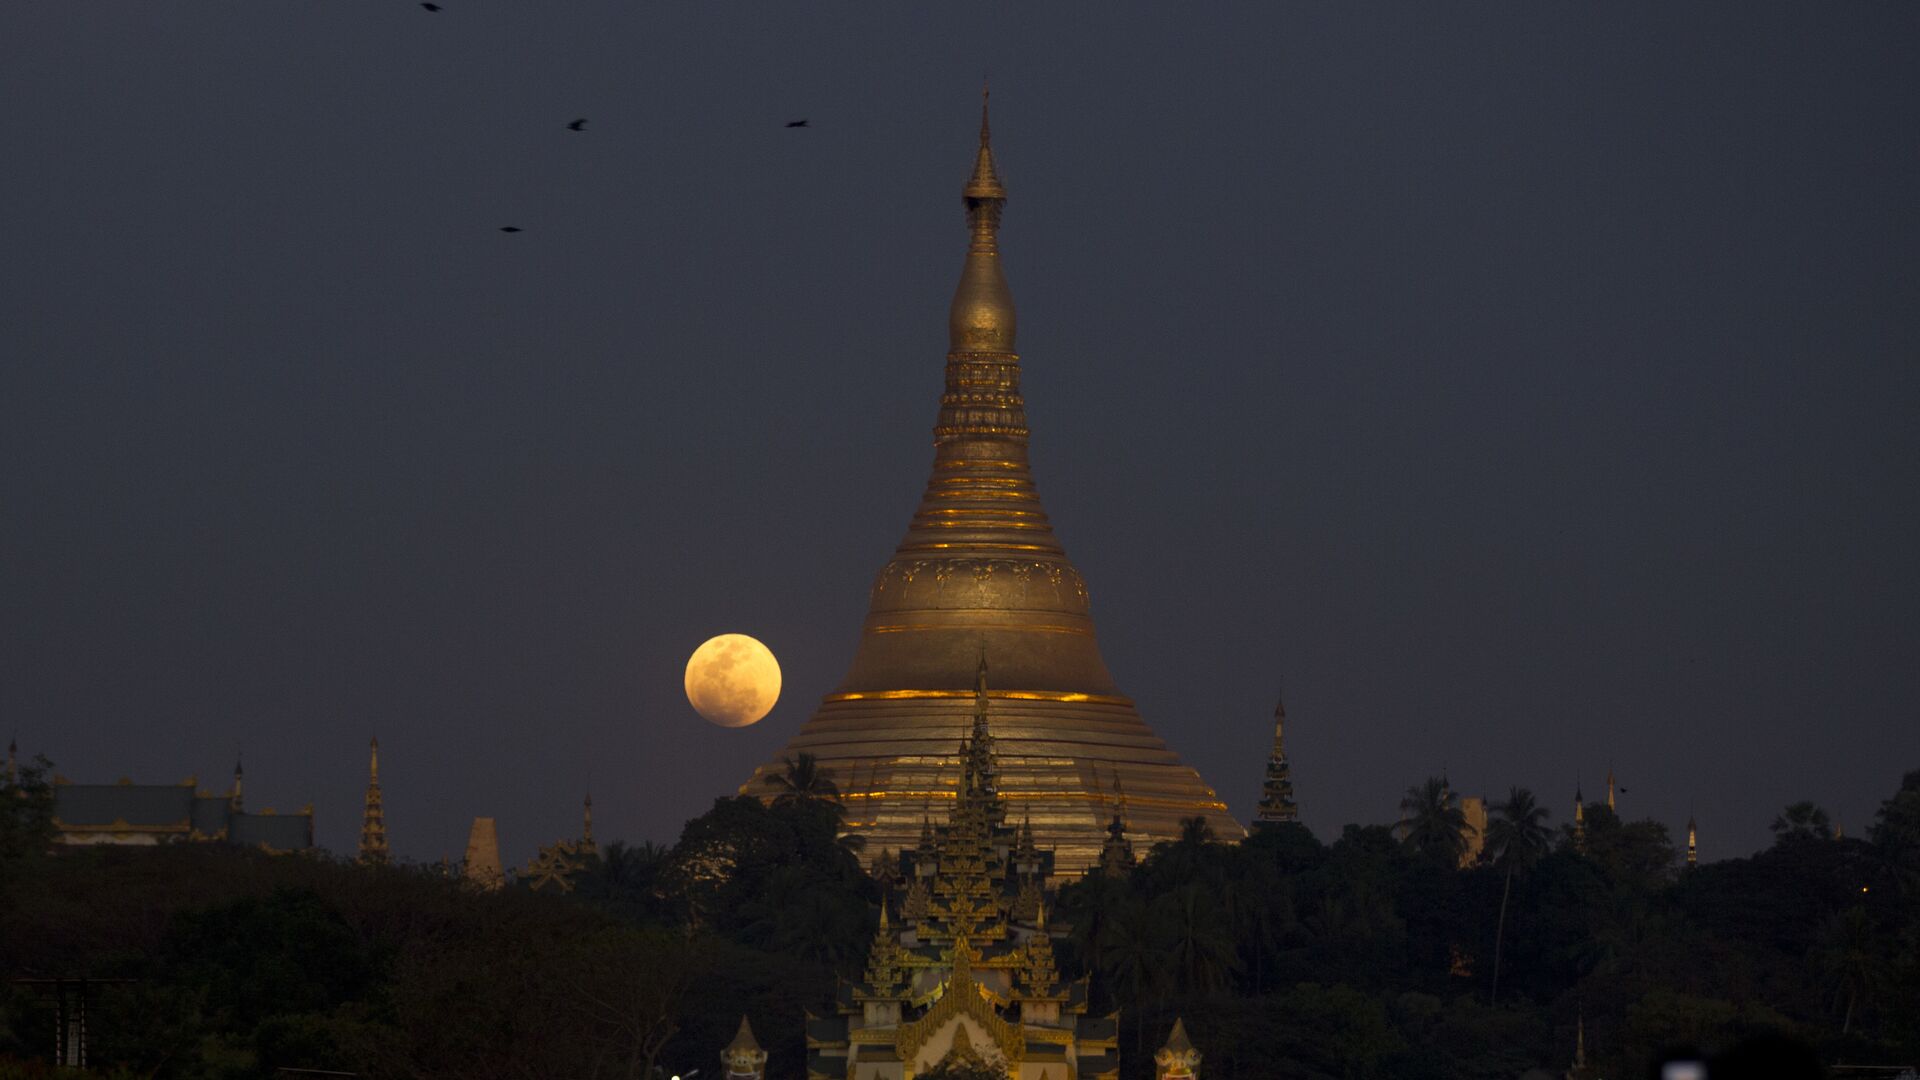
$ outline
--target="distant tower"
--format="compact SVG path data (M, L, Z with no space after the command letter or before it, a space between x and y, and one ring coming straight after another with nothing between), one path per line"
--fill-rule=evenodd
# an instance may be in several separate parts
M1290 774L1290 768L1284 747L1284 700L1276 704L1274 715L1274 739L1263 783L1263 793L1257 809L1254 824L1255 829L1296 821L1298 816Z
M1606 805L1610 811L1616 810L1616 788L1614 775L1610 765L1607 776Z
M1584 851L1586 834L1584 808L1584 797L1580 787L1576 785L1575 805L1574 809L1572 830L1573 842L1576 850Z
M588 853L595 851L592 830L592 800L590 792L585 795L583 807L583 831L580 845Z
M505 878L500 854L496 820L490 817L476 817L473 822L466 850L464 876L467 881L484 891L493 891L504 887Z
M1183 1019L1177 1018L1165 1045L1156 1052L1154 1059L1156 1080L1198 1080L1198 1070L1202 1055L1192 1045L1185 1031Z
M1697 832L1695 819L1690 815L1687 827L1686 864L1690 867L1697 865Z
M1107 837L1103 845L1098 865L1102 874L1110 878L1123 879L1130 873L1136 863L1132 845L1126 835L1126 825L1120 811L1116 810L1107 827Z
M747 1018L743 1014L738 1031L730 1044L720 1052L720 1057L724 1070L721 1076L726 1080L764 1080L766 1063L769 1056L756 1040Z
M360 861L369 864L387 864L390 860L389 848L384 824L383 807L378 768L378 742L376 737L370 743L369 783L366 791L362 830L359 842L358 855Z
M231 791L229 797L230 807L233 812L240 812L243 807L243 772L241 760L237 756Z

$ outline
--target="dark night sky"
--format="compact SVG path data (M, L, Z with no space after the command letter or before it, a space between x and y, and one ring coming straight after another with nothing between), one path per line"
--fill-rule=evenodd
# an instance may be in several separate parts
M1405 787L1444 768L1469 793L1531 785L1563 820L1576 779L1595 795L1611 761L1630 817L1700 818L1708 858L1752 851L1784 802L1812 797L1857 832L1920 755L1920 12L1908 4L1254 5L1200 19L1174 8L672 5L371 2L10 4L0 19L0 723L74 779L220 782L243 746L252 805L318 804L320 842L347 851L357 831L367 734L382 737L390 833L406 857L458 856L471 816L497 815L510 860L576 828L578 795L591 784L601 837L664 840L783 744L850 660L868 584L903 531L928 467L982 71L990 72L1037 479L1062 538L1091 583L1107 661L1150 723L1247 817L1283 683L1304 818L1325 838L1349 821L1389 821ZM690 713L679 672L694 645L726 629L761 636L782 658L787 694L756 729L719 731Z

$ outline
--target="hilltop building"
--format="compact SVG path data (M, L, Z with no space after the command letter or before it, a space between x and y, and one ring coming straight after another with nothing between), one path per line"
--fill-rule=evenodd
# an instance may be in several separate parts
M1463 796L1458 800L1464 823L1461 831L1465 845L1459 862L1462 868L1474 865L1485 850L1489 811L1487 799L1483 796Z
M1097 645L1085 581L1055 536L1030 472L1014 305L1001 264L998 234L1007 192L998 176L984 107L974 168L962 191L970 240L949 313L949 341L931 477L902 542L874 580L861 637L847 674L795 736L741 787L742 793L772 798L783 759L810 752L835 782L849 811L847 825L874 852L912 847L928 817L943 818L960 792L962 766L953 749L966 733L974 663L984 653L994 657L996 713L1002 718L999 788L1058 858L1057 872L1077 876L1098 863L1115 806L1100 790L1101 776L1123 776L1131 796L1129 829L1141 843L1177 839L1181 820L1201 815L1225 841L1246 835L1215 792L1154 733L1116 686Z
M506 877L501 859L496 819L489 817L476 817L472 824L464 858L462 874L466 882L483 891L495 891L505 887Z
M228 842L275 852L305 851L314 848L313 810L311 803L295 813L280 814L270 807L253 813L244 809L242 767L237 761L230 790L222 794L200 789L194 776L176 784L137 784L125 777L112 784L80 784L58 775L53 779L53 821L56 847L80 847L101 844L147 846L176 842Z

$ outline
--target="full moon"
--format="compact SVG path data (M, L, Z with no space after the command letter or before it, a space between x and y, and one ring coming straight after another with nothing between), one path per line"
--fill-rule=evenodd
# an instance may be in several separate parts
M781 672L773 653L763 644L751 636L730 633L713 637L696 648L685 669L685 689L690 704L705 720L723 727L746 727L765 717L777 701L781 687Z

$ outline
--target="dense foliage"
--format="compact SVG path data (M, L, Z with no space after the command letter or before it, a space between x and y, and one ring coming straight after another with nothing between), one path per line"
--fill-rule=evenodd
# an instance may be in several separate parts
M1421 815L1452 819L1446 792L1413 787L1397 826L1350 826L1330 845L1291 825L1227 846L1196 826L1120 879L1095 875L1062 891L1054 922L1065 930L1064 963L1094 975L1095 1009L1120 1008L1127 1080L1151 1075L1150 1052L1183 1015L1210 1077L1515 1077L1533 1067L1565 1068L1580 1020L1601 1075L1636 1076L1661 1048L1690 1043L1711 1053L1755 1032L1778 1031L1814 1047L1826 1062L1914 1062L1920 1048L1920 771L1883 805L1869 838L1834 839L1813 806L1787 808L1769 851L1684 870L1663 827L1589 807L1580 844L1520 790L1494 809L1481 862L1459 869L1453 843ZM268 1077L279 1066L355 1071L371 1077L651 1077L656 1070L712 1073L743 1012L771 1054L770 1077L803 1075L803 1013L828 1009L836 978L859 970L878 894L842 840L829 781L800 769L780 800L721 799L670 847L610 845L570 895L474 891L435 868L376 867L202 845L47 854L47 792L41 767L0 795L0 966L10 977L62 975L129 979L97 988L90 1029L100 1071L170 1078ZM35 1075L51 1054L51 1004L29 986L0 988L0 1076Z
M1589 1059L1603 1076L1637 1076L1664 1051L1688 1046L1711 1055L1763 1031L1786 1035L1834 1064L1920 1061L1920 771L1884 804L1870 840L1837 839L1816 806L1800 803L1783 813L1773 847L1752 857L1684 869L1662 824L1620 821L1603 803L1586 807L1584 835L1550 834L1534 797L1519 789L1494 809L1480 861L1459 869L1458 815L1440 780L1410 788L1396 828L1350 826L1328 846L1295 824L1263 831L1237 847L1192 840L1162 845L1121 881L1095 875L1063 891L1060 915L1071 923L1075 968L1094 974L1098 1004L1123 1009L1123 1043L1136 1069L1179 1014L1205 1055L1207 1077L1514 1077L1533 1067L1567 1068L1583 1020Z

